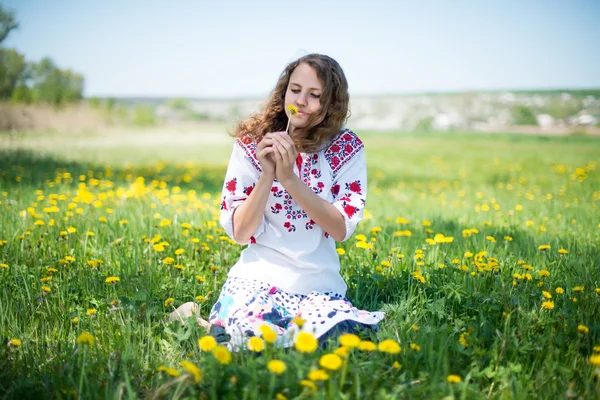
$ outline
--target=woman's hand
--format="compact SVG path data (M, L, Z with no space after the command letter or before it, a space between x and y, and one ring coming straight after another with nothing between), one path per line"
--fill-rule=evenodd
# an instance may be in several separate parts
M275 176L275 160L273 155L274 149L273 145L274 141L273 137L276 133L267 133L258 144L256 150L256 155L261 167L263 174L267 174L273 177Z
M272 138L274 151L273 154L275 161L275 178L283 184L295 176L294 169L296 165L296 161L298 154L296 147L291 137L286 132L276 132Z

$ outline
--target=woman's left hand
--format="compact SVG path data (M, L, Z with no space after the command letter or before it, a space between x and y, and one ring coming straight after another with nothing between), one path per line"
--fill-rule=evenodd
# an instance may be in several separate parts
M282 184L295 176L294 169L296 165L296 161L298 154L296 147L291 137L284 133L277 133L273 136L274 140L273 146L276 150L272 153L276 164L275 176Z

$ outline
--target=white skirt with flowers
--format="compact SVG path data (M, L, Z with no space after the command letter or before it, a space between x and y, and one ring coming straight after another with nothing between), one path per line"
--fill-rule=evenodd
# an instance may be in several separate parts
M216 336L218 341L228 342L228 347L234 350L244 346L249 337L261 335L260 327L266 324L277 333L277 346L288 347L293 345L293 340L299 329L298 323L303 323L302 330L312 333L322 344L334 334L350 332L367 337L376 331L379 323L386 315L382 312L370 312L356 309L342 294L330 292L312 292L308 295L290 294L265 282L234 277L229 277L223 287L217 301L213 306L208 320L212 325L211 333Z

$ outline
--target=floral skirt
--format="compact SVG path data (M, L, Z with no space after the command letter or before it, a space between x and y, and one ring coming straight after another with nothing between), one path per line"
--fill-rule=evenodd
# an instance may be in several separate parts
M382 312L370 312L356 309L342 294L331 292L312 292L308 295L290 294L265 282L234 277L229 277L223 287L217 301L210 312L209 321L220 334L213 332L216 336L226 337L230 348L235 349L243 347L248 337L261 336L260 327L266 324L278 334L276 345L286 347L293 345L294 336L301 330L294 319L299 316L304 322L302 330L312 333L321 342L333 332L347 332L368 334L377 330L378 324L386 315Z

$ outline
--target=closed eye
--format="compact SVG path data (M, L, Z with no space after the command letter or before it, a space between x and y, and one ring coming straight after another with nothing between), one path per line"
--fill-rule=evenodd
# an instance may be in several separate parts
M320 98L320 94L312 93L309 95L314 98ZM296 94L300 93L300 90L298 89L290 89L292 93Z

